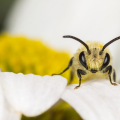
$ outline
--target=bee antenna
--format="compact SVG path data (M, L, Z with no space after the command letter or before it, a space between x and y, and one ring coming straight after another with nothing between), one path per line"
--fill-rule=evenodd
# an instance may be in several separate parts
M89 54L91 54L91 53L87 44L78 38L70 35L66 35L62 37L65 38L71 38L76 40L83 44L86 48Z
M111 44L112 43L120 39L120 36L119 36L115 38L110 41L104 45L100 53L100 55L101 55L105 48Z

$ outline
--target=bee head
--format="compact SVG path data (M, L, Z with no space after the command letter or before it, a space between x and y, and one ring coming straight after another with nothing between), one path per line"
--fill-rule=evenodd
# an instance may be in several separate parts
M110 53L108 52L107 51L106 47L117 40L120 39L120 36L115 38L107 43L101 48L101 45L98 44L97 46L97 42L93 42L93 43L89 45L84 42L78 38L77 38L73 36L67 35L62 37L67 38L71 38L76 40L80 42L86 49L86 51L84 51L80 52L79 56L79 60L82 66L93 73L95 73L103 69L108 66L108 63L109 65L111 59L110 57Z
M82 65L83 66L88 70L93 73L95 73L101 70L107 66L110 62L111 58L110 60L110 54L108 49L105 50L101 55L99 54L101 50L101 44L98 42L87 42L89 46L89 48L91 52L91 54L87 54L89 53L86 51L82 51L79 55L79 60Z

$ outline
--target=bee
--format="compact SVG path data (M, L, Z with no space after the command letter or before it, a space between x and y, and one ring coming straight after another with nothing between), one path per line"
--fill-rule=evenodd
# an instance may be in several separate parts
M95 42L89 41L85 43L80 39L76 37L68 35L66 35L62 37L65 38L71 38L81 43L81 45L80 47L75 54L71 59L69 62L68 66L60 73L58 74L52 74L55 75L60 75L70 68L71 66L71 81L73 78L73 74L75 74L79 80L79 85L75 87L75 89L79 88L81 84L81 79L84 80L99 78L102 78L109 79L111 85L117 85L116 82L116 74L115 70L112 66L112 58L109 49L106 47L108 46L115 41L120 39L120 36L113 39L104 45L103 44L99 42Z

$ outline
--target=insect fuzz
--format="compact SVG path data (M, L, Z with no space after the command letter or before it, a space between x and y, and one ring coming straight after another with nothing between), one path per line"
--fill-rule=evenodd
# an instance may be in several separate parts
M108 61L107 57L105 60L105 57L106 53L110 54L107 48L101 55L99 54L101 50L101 44L98 42L87 42L87 46L88 45L91 52L91 54L89 54L85 49L85 48L83 45L84 48L82 48L86 51L84 51L80 53L79 57L80 61L80 63L84 66L83 64L86 64L86 69L91 72L94 73L101 71L103 69L101 69L103 65L103 63L108 62ZM81 53L83 54L81 57Z

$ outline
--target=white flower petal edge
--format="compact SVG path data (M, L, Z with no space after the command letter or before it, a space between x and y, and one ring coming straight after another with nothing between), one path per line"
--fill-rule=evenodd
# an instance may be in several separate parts
M0 120L20 120L20 114L14 111L15 110L11 107L10 106L5 99L4 96L2 88L0 86Z
M78 113L83 119L88 120L120 120L120 85L114 86L110 84L109 80L92 80L81 84L81 87L77 89L74 89L74 88L76 85L75 84L71 85L68 86L65 91L63 95L62 94L62 99L69 103Z
M50 108L54 103L58 101L65 88L67 84L67 80L64 78L60 76L46 76L42 77L37 75L30 74L26 75L24 75L21 73L18 74L6 72L0 72L0 78L2 89L3 87L5 97L8 102L17 112L21 112L23 114L27 116L35 116L40 114L44 112Z

